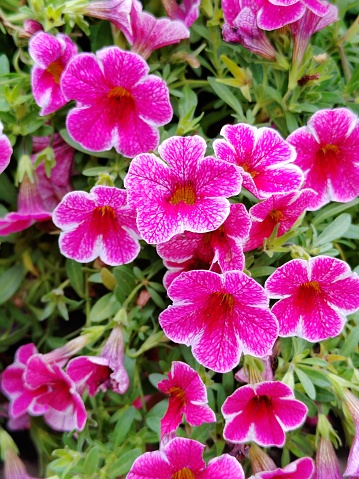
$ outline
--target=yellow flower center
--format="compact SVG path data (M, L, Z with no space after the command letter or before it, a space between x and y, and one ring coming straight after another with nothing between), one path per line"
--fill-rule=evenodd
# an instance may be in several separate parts
M123 100L127 100L132 101L133 99L133 95L132 97L131 93L121 86L118 86L113 88L108 92L107 97L110 99L115 99L120 101Z
M64 66L62 62L57 60L57 61L52 62L47 68L46 70L53 78L56 84L60 85L60 78L62 73L64 69Z
M169 201L171 204L176 205L180 203L181 202L183 202L188 205L192 205L195 204L196 199L196 195L192 185L188 184L190 185L183 185L176 188L174 192Z
M269 214L269 217L277 223L281 221L285 218L285 216L282 211L278 210L271 210Z
M191 470L187 468L184 468L182 469L171 476L171 479L195 479L195 475L194 474Z
M168 394L169 392L170 397L174 397L178 399L184 407L186 403L185 398L185 391L181 388L174 386L173 387L169 389Z

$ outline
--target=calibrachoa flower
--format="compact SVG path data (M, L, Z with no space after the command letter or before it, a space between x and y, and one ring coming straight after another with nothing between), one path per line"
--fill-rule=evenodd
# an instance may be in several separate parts
M204 157L206 146L205 140L198 136L190 137L173 137L166 140L159 146L158 150L164 162L152 154L139 155L131 162L128 173L124 180L125 186L128 190L130 205L137 209L137 223L141 236L149 243L163 243L178 234L188 231L199 233L212 231L220 227L230 213L230 204L226 198L238 194L241 187L241 175L234 165L227 164L212 157Z
M103 1L99 0L100 1L90 1L84 6L82 11L84 15L109 21L121 30L130 31L131 28L130 23L130 15L132 3L132 0L107 0Z
M164 416L161 420L161 436L175 431L182 421L182 416L185 415L187 422L193 426L200 426L203 422L216 422L216 417L214 413L208 405L207 392L206 388L198 373L185 363L177 361L173 361L171 370L168 374L168 379L163 380L158 383L158 389L163 392L169 395L169 403L168 408Z
M7 136L3 134L3 126L0 120L0 173L2 173L8 165L13 151L9 140Z
M242 443L253 441L262 446L272 446L283 447L286 439L285 432L298 428L304 423L307 413L307 407L301 402L295 399L293 392L288 386L279 381L265 382L242 386L226 399L222 407L222 412L226 422L223 434L224 440L236 443Z
M263 362L264 366L264 370L261 375L264 381L273 381L274 378L272 364L272 357L270 356L266 356L261 358ZM247 372L244 368L241 368L235 375L235 379L240 382L246 383L250 382L249 379Z
M234 457L224 454L209 461L207 467L202 457L205 446L194 440L177 437L165 445L160 451L148 452L136 459L127 475L127 479L217 479L244 479L244 474L241 466Z
M60 87L60 80L64 70L69 61L77 52L77 47L67 35L59 34L55 37L42 31L40 31L29 40L29 53L35 64L32 70L31 77L32 91L36 102L41 108L40 115L47 115L59 109L67 103L67 101Z
M158 127L168 123L172 117L172 109L169 99L169 93L166 83L158 77L153 75L148 75L149 68L147 64L140 56L135 53L124 51L116 47L108 47L98 51L96 55L88 53L79 54L70 62L61 79L61 87L67 100L77 100L77 106L69 112L66 123L70 136L88 150L93 151L105 151L114 147L120 153L128 157L133 157L140 153L157 148L159 138Z
M127 191L113 187L103 186L95 186L89 193L78 191L68 193L53 212L53 221L56 226L63 230L59 239L60 250L63 255L79 262L90 262L98 257L108 265L119 265L131 262L136 258L140 250L136 225L135 212L127 203Z
M251 477L250 479L311 479L314 471L314 465L313 460L308 457L304 457L293 462L289 464L282 469L281 468L277 468L273 470L260 472ZM327 474L326 479L332 479L332 476L328 475Z
M348 409L352 416L354 421L355 431L355 436L353 442L351 446L347 464L346 468L344 472L344 477L355 478L359 478L359 460L358 462L359 454L359 400L356 396L346 389L345 394L346 400L345 402Z
M3 453L4 457L4 479L38 479L29 475L26 470L25 465L13 449L8 449Z
M295 191L287 193L280 193L274 194L267 199L253 206L249 211L250 216L252 220L252 225L249 233L249 237L244 246L244 251L248 251L262 246L265 238L269 238L276 225L279 224L277 236L282 236L285 232L289 231L300 216L307 208L311 203L316 195L314 191L309 189L305 189L300 191Z
M271 298L280 299L271 309L279 321L279 335L284 337L296 335L310 341L315 342L337 336L343 329L347 314L352 313L359 309L359 278L357 274L353 273L347 263L335 258L323 256L318 256L307 261L299 259L292 260L277 269L266 281L265 287Z
M301 169L291 163L295 160L295 149L283 139L276 130L264 127L258 128L245 124L236 125L226 125L222 128L221 133L225 140L218 139L214 141L213 146L216 156L221 160L237 165L243 179L243 186L255 196L261 199L269 197L273 193L283 193L299 189L303 180Z
M303 170L305 177L304 186L312 189L318 193L310 206L309 210L317 210L330 201L348 202L355 198L359 193L359 128L357 115L345 108L327 109L316 112L310 119L306 127L302 127L292 133L286 140L294 146L297 152L295 163Z
M168 270L165 274L163 279L163 283L166 289L168 289L173 280L177 278L181 273L185 271L200 270L211 270L218 273L221 273L221 269L217 263L213 264L213 252L209 244L207 247L202 247L201 250L196 250L190 259L180 262L175 262L167 260L164 260L164 265Z
M316 456L315 463L315 473L312 479L344 479L340 472L339 466L338 459L331 440L321 437L319 443Z
M175 0L162 0L162 3L167 15L172 19L182 21L188 28L196 21L199 16L200 0L183 0L180 4Z
M230 204L230 215L217 230L207 233L196 233L186 232L175 236L167 242L157 245L157 251L160 256L167 261L176 262L180 263L189 260L194 256L202 253L204 257L208 255L212 264L218 263L222 271L237 270L243 270L244 264L243 244L248 236L251 221L244 205L242 204Z
M222 275L209 271L192 271L183 273L171 283L167 293L174 303L159 315L159 322L165 333L172 341L192 346L192 353L199 363L217 372L227 372L231 370L238 364L242 352L261 357L270 353L278 334L278 323L269 309L269 300L262 286L253 279L239 271L226 272Z

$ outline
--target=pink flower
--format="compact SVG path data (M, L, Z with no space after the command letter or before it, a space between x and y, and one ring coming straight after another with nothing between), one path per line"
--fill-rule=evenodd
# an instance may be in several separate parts
M185 415L187 422L193 426L199 426L204 423L217 421L214 413L208 405L207 392L204 384L198 373L185 363L177 361L173 361L171 370L168 374L168 378L158 383L158 389L164 393L169 394L169 403L168 408L164 416L161 420L161 436L175 431L182 421L182 416Z
M253 441L262 446L272 446L283 447L286 439L285 432L298 428L304 423L307 413L307 407L301 402L295 399L293 392L287 385L278 381L265 382L242 386L226 399L222 407L222 412L226 422L223 434L224 440L236 443L242 443Z
M197 233L185 232L175 236L168 241L157 246L157 253L167 262L176 262L180 268L181 263L185 262L199 256L208 257L209 261L213 265L218 262L221 271L238 270L243 270L245 261L243 251L243 244L248 235L251 222L245 207L243 204L230 204L230 215L217 230L207 233ZM199 269L208 269L206 268L196 268Z
M84 15L109 21L113 23L117 28L121 29L125 29L127 31L131 31L130 20L130 15L132 3L132 0L107 0L103 1L99 0L100 1L91 1L86 4L83 9Z
M157 148L159 138L158 127L168 123L172 117L172 110L169 100L169 93L166 83L155 75L148 75L149 68L145 61L137 54L121 50L116 47L108 47L98 51L96 55L88 53L79 54L70 62L61 79L61 86L65 97L69 100L77 100L77 106L69 112L66 123L70 136L88 150L93 151L104 151L115 147L116 151L128 157Z
M355 431L355 436L352 444L350 450L347 464L346 468L344 472L344 477L348 477L352 479L359 478L359 463L358 459L359 455L359 399L353 394L350 391L346 390L344 392L346 399L345 403L349 411L352 416L354 421Z
M167 260L164 260L164 265L168 270L165 274L163 279L163 283L166 289L168 289L173 280L177 278L182 272L196 270L210 270L221 274L221 270L218 263L212 264L213 258L213 254L212 250L209 245L205 245L205 247L203 247L199 250L195 250L192 257L190 259L180 262L175 262ZM194 233L190 233L191 235L195 235Z
M13 151L9 140L7 136L3 134L3 126L0 120L0 173L2 173L8 165Z
M320 439L317 451L315 463L316 463L315 469L315 473L312 479L344 479L340 472L339 466L338 459L333 446L331 440L320 437Z
M188 28L196 21L199 16L200 0L182 0L181 4L175 0L162 0L162 3L167 15L172 19L182 21Z
M131 262L136 258L140 250L135 217L135 211L127 205L127 191L113 187L103 186L95 186L89 193L78 191L68 193L53 212L53 221L56 226L63 230L59 239L60 250L63 255L79 262L89 262L94 260L98 257L108 265L119 265Z
M330 201L348 202L355 198L359 193L359 128L357 115L345 108L340 108L331 110L327 109L316 112L308 122L308 126L300 128L292 133L286 140L296 148L297 156L295 162L304 172L305 178L304 187L311 188L319 194L314 198L309 210L317 210Z
M36 33L43 30L42 24L38 22L38 21L30 19L25 19L23 25L24 31L25 31L28 37L30 37Z
M77 52L77 47L67 35L59 34L55 37L42 31L38 31L29 41L29 53L35 64L32 70L31 77L32 91L36 102L41 108L40 115L45 116L59 109L67 103L67 101L60 88L60 80L64 70L69 61Z
M126 370L124 366L124 346L122 328L116 326L112 331L102 351L101 356L82 356L72 359L67 366L66 371L69 376L76 384L77 390L82 391L86 385L91 396L96 395L100 390L105 391L110 387L114 391L120 394L124 394L127 390L129 386L129 378Z
M292 260L277 269L267 280L265 286L271 298L281 299L273 306L272 310L279 322L279 335L284 337L296 335L312 342L316 342L338 335L343 329L347 314L352 313L359 309L359 276L351 271L347 263L332 257L318 256L307 261L299 259Z
M185 230L198 233L204 233L218 229L230 214L230 204L226 198L238 194L241 186L241 179L240 174L233 165L229 165L212 157L204 157L206 146L205 140L198 136L191 137L173 137L166 140L159 146L158 150L164 161L152 154L139 155L131 162L128 173L124 180L125 186L128 190L130 205L137 208L137 223L141 236L149 243L162 243Z
M295 151L293 147L283 140L277 131L266 127L258 128L245 124L226 125L222 128L221 133L225 140L218 139L214 141L213 146L216 156L221 160L237 165L243 179L243 186L255 196L261 199L269 197L274 193L281 193L298 190L303 180L302 172L298 167L292 164L295 158Z
M173 281L168 290L167 294L174 302L173 306L169 306L159 317L159 322L165 333L171 340L188 346L192 345L192 353L199 363L217 372L227 372L233 369L239 362L241 353L250 354L261 357L270 353L278 333L278 323L269 309L269 300L262 286L253 279L239 271L226 272L222 275L209 271L191 271L183 273Z
M269 238L272 233L275 226L279 224L277 236L282 236L285 232L289 231L294 224L311 203L316 195L314 191L309 189L305 189L300 191L295 191L287 193L277 193L265 200L253 206L249 211L252 220L252 224L248 239L244 246L244 251L249 251L262 246L265 238Z
M194 440L176 437L163 447L160 451L148 452L136 459L130 471L127 476L127 479L215 479L244 479L244 474L241 466L235 458L225 454L210 460L207 467L202 457L205 446Z
M26 470L25 465L13 449L8 448L4 453L4 479L38 479L29 475Z
M284 467L283 469L279 468L270 471L266 471L260 472L251 477L250 479L311 479L314 471L314 465L313 460L308 457L304 457L293 462ZM327 475L325 479L332 478L332 477Z

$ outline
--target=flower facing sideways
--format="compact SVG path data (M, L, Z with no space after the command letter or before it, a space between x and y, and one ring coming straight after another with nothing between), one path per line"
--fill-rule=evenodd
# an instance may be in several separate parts
M182 21L188 28L196 21L199 16L200 0L183 0L180 4L175 0L162 0L162 3L167 14L171 19L178 20Z
M343 479L340 469L337 455L333 446L332 441L321 436L319 442L316 455L315 462L315 473L312 479Z
M308 457L304 457L293 462L289 464L283 468L277 468L270 471L266 471L260 472L249 478L250 479L311 479L314 471L314 467L313 460ZM331 478L332 477L327 475L325 479Z
M8 165L13 151L9 140L7 136L3 134L3 126L0 120L0 173L3 172Z

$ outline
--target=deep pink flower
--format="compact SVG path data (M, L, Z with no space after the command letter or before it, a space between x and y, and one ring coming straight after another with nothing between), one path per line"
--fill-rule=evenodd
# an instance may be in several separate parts
M0 173L2 173L8 165L13 151L9 140L7 136L3 134L3 126L0 120Z
M38 21L30 19L25 19L23 25L24 31L26 32L27 36L31 37L33 35L38 32L43 30L42 24L38 22Z
M172 341L192 346L192 353L199 363L217 372L228 372L238 364L242 352L261 357L270 353L278 333L278 323L269 309L269 300L262 286L253 279L239 271L226 272L222 275L209 271L198 270L183 273L171 283L167 293L174 303L159 315L159 322L165 333Z
M77 390L81 392L87 385L89 394L93 396L101 390L106 391L108 387L120 394L124 394L127 390L129 386L129 378L126 370L124 366L124 346L122 328L116 326L112 331L102 351L100 356L82 356L72 359L68 364L66 371L69 376L76 384Z
M303 180L301 169L292 164L295 159L295 149L283 139L276 130L264 127L258 128L245 124L236 125L226 125L222 128L221 133L225 140L218 139L214 141L213 146L216 156L221 160L237 165L243 178L243 186L255 196L261 199L269 197L274 193L281 193L298 190Z
M100 0L96 1L91 1L86 4L83 9L83 13L84 15L109 21L121 30L129 31L131 30L130 19L130 15L132 3L132 0L107 0L103 1Z
M349 477L350 479L359 478L359 460L358 462L359 454L359 399L353 394L350 391L346 390L344 392L346 399L345 403L349 411L352 416L354 421L355 431L355 436L353 442L351 446L347 464L344 473L344 477Z
M167 260L164 260L164 265L168 270L165 274L163 279L163 283L166 289L168 289L173 280L177 278L182 272L196 270L210 270L218 273L222 272L220 267L219 267L218 263L213 264L213 253L210 245L204 245L200 250L196 250L191 258L185 261L179 262L175 262Z
M36 102L41 108L40 115L47 115L59 109L67 103L67 101L62 92L60 86L60 80L64 70L69 61L77 52L77 47L67 35L59 34L55 37L42 31L38 31L29 41L29 53L35 64L32 70L31 77L32 91Z
M312 479L344 479L340 471L339 466L338 459L331 440L320 437L320 439L317 451L315 462L315 473Z
M226 399L222 407L222 412L226 422L223 434L224 439L233 443L242 443L253 441L262 446L272 446L283 447L286 439L285 432L298 428L304 423L307 413L307 407L301 402L295 399L293 392L288 386L279 381L265 382L242 386Z
M208 405L207 392L206 388L198 373L185 363L175 360L172 364L171 370L168 374L168 379L163 380L158 383L158 389L163 392L169 395L169 403L168 408L164 416L161 420L161 436L175 431L182 421L182 416L185 415L187 422L193 426L199 426L203 423L216 421L215 414Z
M207 467L202 457L205 446L198 442L190 439L177 437L172 440L163 447L160 451L148 452L144 454L135 460L130 471L127 476L127 479L226 479L244 479L244 474L241 466L235 458L226 454L220 456L210 460Z
M311 479L314 471L314 465L313 460L308 457L304 457L297 460L289 464L282 469L278 468L270 471L266 471L260 472L251 477L250 479ZM326 476L326 479L332 479L331 476Z
M330 201L348 202L355 198L359 193L359 127L357 114L345 108L332 109L325 109L317 112L309 119L307 127L302 127L292 133L286 140L294 146L297 152L295 163L303 170L305 177L304 187L311 188L318 193L309 209L317 210Z
M353 273L347 263L335 258L323 256L318 256L307 261L299 259L292 260L277 269L267 280L265 286L271 298L281 299L273 306L272 311L278 319L280 328L279 335L284 337L297 335L311 342L315 342L337 336L343 329L347 314L352 313L359 309L359 278L357 274Z
M263 242L265 238L269 238L276 225L279 224L277 236L282 236L285 232L289 231L294 224L311 203L316 195L314 191L309 189L305 189L300 191L295 191L287 193L277 193L265 200L253 206L249 211L250 216L252 220L252 225L249 233L249 237L244 246L244 251L248 251L263 246Z
M56 226L63 230L59 239L60 250L63 255L79 262L90 262L98 257L108 265L118 265L131 262L136 258L140 250L136 225L136 218L135 211L127 205L127 191L113 187L103 186L95 186L89 193L78 191L68 193L53 212L53 221Z
M162 0L162 3L167 15L174 20L179 20L183 22L188 28L196 21L199 16L199 12L201 0L183 0L180 4L175 0Z
M133 157L141 153L157 148L159 139L158 127L168 123L172 117L172 108L169 101L169 93L166 83L155 75L148 75L149 68L147 64L140 56L135 53L123 51L116 47L108 47L98 51L96 55L88 53L79 54L70 62L61 79L61 86L66 99L78 101L76 107L69 112L66 123L70 136L88 150L93 151L105 151L114 147L120 153L128 157Z
M221 271L239 270L243 270L245 261L243 251L243 244L248 236L251 221L244 205L242 204L230 204L230 215L217 230L207 233L197 233L185 232L175 236L168 241L157 246L157 253L167 262L173 262L181 264L195 258L203 257L209 260L209 263L213 265L218 262ZM196 268L199 269L210 269L208 268Z
M131 162L128 173L124 180L125 186L128 190L130 205L137 208L137 223L141 236L149 243L161 243L167 241L175 235L188 231L202 233L212 231L220 227L230 213L230 204L226 198L238 194L241 186L241 179L239 171L232 165L227 164L212 157L204 157L206 146L205 140L198 136L190 137L172 137L166 140L159 146L158 150L164 162L152 154L139 155Z

